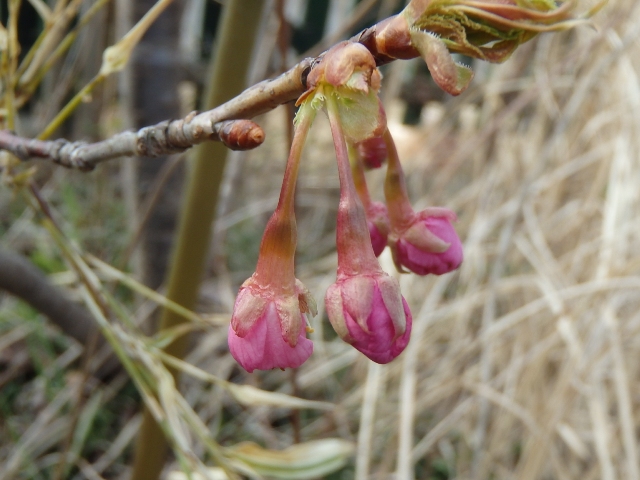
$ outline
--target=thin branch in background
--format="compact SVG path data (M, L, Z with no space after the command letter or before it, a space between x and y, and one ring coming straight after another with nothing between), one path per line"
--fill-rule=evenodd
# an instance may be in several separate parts
M375 413L377 400L380 395L381 385L384 379L384 371L382 366L373 362L369 362L363 395L359 427L355 467L355 480L366 480L370 477L369 473L372 445L372 440L375 429L376 420Z
M40 211L44 216L43 223L49 232L58 238L62 238L65 242L71 243L64 236L63 231L56 220L49 205L35 184L32 181L28 186L32 198L38 205L32 205L34 209ZM86 278L87 272L82 272L81 278L93 300L105 316L109 309L106 301L95 286ZM71 263L75 266L75 263Z
M91 81L86 84L58 113L48 124L39 135L37 139L44 140L50 137L97 86L112 74L122 70L126 67L133 50L148 29L165 9L171 4L174 0L158 0L151 9L116 43L108 48L103 52L101 68ZM58 13L58 7L65 4L62 2L57 4L53 14ZM8 127L13 129L12 124Z
M291 414L291 424L293 432L293 443L297 444L302 442L301 423L301 418L299 409L292 409ZM292 389L292 395L296 397L300 397L300 391L298 381L298 369L291 369L289 377Z
M81 5L83 0L73 0L60 15L56 15L55 22L51 23L51 28L35 53L31 61L24 72L20 77L18 84L20 86L30 83L36 75L38 71L43 64L60 43L68 26L75 17Z
M66 334L73 338L81 344L86 344L97 329L90 313L72 301L64 291L51 283L43 273L28 260L16 252L11 252L0 248L0 289L18 297L46 316Z
M129 232L135 231L140 221L138 191L137 187L139 179L138 166L136 162L122 162L120 166L120 180L124 205L126 210L127 228ZM117 77L117 88L116 86L118 116L121 123L121 127L127 130L133 128L134 124L134 77L131 65L127 65ZM115 13L115 29L114 33L116 38L122 38L133 25L133 2L129 0L116 0L114 5ZM125 255L126 263L129 263L130 255L133 255L131 269L136 278L143 278L144 272L143 252L132 249L131 253Z

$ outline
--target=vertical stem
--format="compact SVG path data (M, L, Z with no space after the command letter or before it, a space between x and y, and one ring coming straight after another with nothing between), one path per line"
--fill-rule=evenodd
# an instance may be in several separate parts
M338 275L356 275L368 272L380 272L380 267L373 251L364 208L356 192L354 181L352 177L347 148L339 115L337 101L333 92L327 92L326 97L326 103L337 159L341 193L339 206L336 239L338 255Z
M349 158L346 142L343 132L336 99L334 93L327 93L326 96L327 109L336 153L338 168L341 191L341 201L344 200L354 201L356 197L355 185L352 177L348 158Z
M196 148L192 162L186 196L180 219L176 244L172 258L168 282L168 298L191 310L196 302L209 244L211 227L215 212L218 193L222 181L227 150L220 142L208 142ZM225 3L209 84L204 109L210 109L241 92L245 82L255 38L265 2L261 0L229 0ZM157 480L166 459L167 443L161 431L149 411L146 410L137 443L132 476L132 480ZM165 308L161 320L160 329L167 329L182 324L186 320ZM165 350L170 355L180 358L186 353L188 338L183 336L169 345ZM172 375L177 376L177 372L172 369Z
M270 285L274 288L282 289L282 293L293 294L295 282L294 258L297 241L296 219L294 209L296 186L301 156L308 132L316 114L316 110L303 106L299 114L301 119L296 127L287 163L280 193L279 202L265 229L261 244L255 279L263 286Z
M350 163L352 172L352 176L356 190L366 210L371 206L371 199L366 182L363 163L358 154L356 148L352 145L348 145L348 150Z
M142 278L144 270L143 257L139 249L135 249L140 219L137 186L138 178L137 163L132 161L125 161L120 163L120 178L122 187L124 204L127 211L127 226L129 232L135 232L121 262L122 268L126 265L132 256L132 269L136 278ZM119 115L123 128L128 129L133 127L133 79L133 71L131 65L127 65L120 73L118 77L117 89L119 102ZM131 28L133 24L133 2L129 0L115 0L115 38L122 38Z
M405 177L402 168L394 141L388 129L386 129L383 136L388 152L388 163L384 186L384 191L391 225L393 230L403 229L408 227L414 220L415 214L411 205L408 195Z
M307 136L308 132L316 114L316 110L312 108L307 109L304 105L301 109L301 118L300 123L296 126L290 151L287 163L277 209L293 212L294 205L295 189L299 168L301 155Z

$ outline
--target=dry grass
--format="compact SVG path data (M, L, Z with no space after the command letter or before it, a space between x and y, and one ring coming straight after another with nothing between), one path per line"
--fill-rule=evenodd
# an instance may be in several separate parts
M346 470L340 478L375 479L404 478L545 479L639 479L638 438L640 350L640 235L637 227L640 209L640 5L632 0L618 0L595 17L597 32L585 26L566 33L544 35L524 46L504 66L476 66L478 80L461 98L425 106L422 125L410 128L392 123L408 173L411 192L417 206L445 205L459 212L458 230L465 243L465 262L458 273L437 278L402 276L401 287L413 311L414 329L408 350L391 365L377 367L333 336L322 314L314 320L316 353L297 373L274 371L249 376L240 372L226 350L226 326L211 326L201 335L186 361L216 377L337 404L333 412L302 411L301 438L339 437L359 442L354 470ZM116 430L98 458L73 457L84 443L79 427L69 441L67 427L80 397L78 378L70 373L58 380L69 386L48 397L48 369L24 384L22 409L9 429L5 424L0 449L0 469L7 477L36 478L59 460L65 441L70 442L69 462L81 469L78 478L116 478L125 471L122 453L134 436L140 418L131 411L118 413ZM227 307L236 285L249 275L256 250L234 251L239 237L255 246L277 193L284 157L281 111L264 118L268 138L265 146L244 160L219 230L228 240L235 268L209 289ZM300 277L320 300L326 287L334 281L333 220L337 204L337 182L328 128L318 120L307 150L300 185ZM182 384L183 396L223 446L250 439L272 449L291 445L293 426L288 409L244 407L210 383L189 377ZM127 382L123 373L106 385L85 386L78 424L88 423ZM0 337L0 350L9 348L34 329L17 322ZM55 360L62 369L80 355L78 345L67 343ZM208 449L185 432L180 437L202 459ZM379 173L372 172L372 191L381 193ZM390 258L382 256L383 266L389 270Z
M546 35L525 46L507 64L482 70L484 77L463 97L443 105L428 105L420 129L397 128L413 194L419 205L449 205L460 214L459 232L465 240L465 263L458 274L440 278L402 277L402 287L414 313L415 328L410 346L400 359L387 367L369 367L362 357L349 358L348 348L334 342L324 343L300 374L301 386L310 388L320 380L315 372L340 372L340 381L329 380L341 393L337 400L348 413L354 439L358 416L376 421L360 432L359 440L371 444L370 449L359 445L359 479L368 463L373 478L386 478L395 470L404 479L416 464L418 478L427 478L437 459L451 478L609 478L639 478L636 425L639 392L635 389L638 327L640 239L634 226L640 213L640 181L639 52L637 19L640 11L634 2L617 2L596 18L597 32L584 28L560 35ZM319 287L332 281L331 261L315 263L310 271ZM329 270L318 279L320 263Z

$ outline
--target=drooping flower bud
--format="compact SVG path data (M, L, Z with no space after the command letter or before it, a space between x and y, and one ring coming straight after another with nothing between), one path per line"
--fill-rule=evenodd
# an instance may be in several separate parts
M265 370L276 368L297 368L309 358L313 351L313 343L306 338L307 322L305 314L309 313L313 316L317 313L315 303L304 286L296 279L295 293L289 295L268 290L257 282L254 275L242 285L236 300L229 330L228 341L231 354L242 367L250 373L256 369Z
M455 213L445 208L429 208L417 214L413 209L409 200L404 176L393 140L388 130L383 134L390 154L385 184L385 190L391 230L388 239L396 268L403 273L403 267L420 275L435 274L440 275L456 269L460 266L463 258L462 246L460 240L451 223L457 220Z
M412 320L410 311L400 292L398 282L382 271L377 261L372 243L372 235L368 227L365 209L357 193L352 172L364 186L364 174L357 155L351 155L351 162L343 132L341 111L338 106L338 100L334 96L325 99L337 158L341 190L336 233L338 258L337 281L326 291L325 302L328 317L338 335L372 360L379 363L388 363L398 356L408 344ZM367 193L365 197L367 203L372 206Z
M386 116L377 95L380 85L380 76L371 53L361 45L344 42L327 51L321 62L312 69L307 80L308 90L298 100L297 104L317 109L326 106L336 151L341 190L337 224L338 273L336 283L328 289L325 301L330 321L340 336L376 362L387 363L399 355L408 343L411 329L411 314L400 292L397 282L382 271L375 256L372 240L383 248L388 230L384 205L371 202L366 187L363 169L354 146L365 139L381 135L386 129ZM352 168L359 187L356 193ZM347 148L347 140L350 146L350 155Z
M397 280L382 272L377 274L350 276L338 276L337 282L330 286L325 297L325 304L328 316L333 327L341 338L375 362L385 364L396 358L408 344L412 325L412 317L408 305L401 295Z
M369 230L371 242L375 256L379 256L387 245L387 239L390 228L387 208L383 203L371 200L366 182L362 159L360 155L360 143L357 147L349 146L348 151L354 185L365 211L367 226Z
M382 166L387 157L387 149L383 138L379 136L370 137L357 144L358 155L367 169L376 169Z
M251 373L254 369L296 368L306 361L313 351L313 343L306 338L307 326L306 314L316 315L315 302L308 291L294 275L294 260L297 238L296 222L294 212L294 193L302 148L316 111L307 107L300 110L278 204L265 229L255 273L242 285L235 303L228 335L228 342L231 353L241 366Z
M451 223L457 220L455 213L447 209L437 208L432 208L417 213L414 222L403 233L395 232L391 235L392 252L396 263L419 275L435 274L439 275L447 273L458 268L463 261L463 253L461 241Z
M389 221L387 207L381 202L374 201L369 203L366 209L367 224L369 231L372 245L375 256L378 257L383 251L387 244L389 229Z

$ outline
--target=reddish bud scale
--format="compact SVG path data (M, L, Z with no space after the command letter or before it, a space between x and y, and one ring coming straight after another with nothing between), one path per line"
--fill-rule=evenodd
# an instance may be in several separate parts
M387 157L388 153L384 139L379 136L371 137L357 144L358 154L366 169L375 169L381 167Z
M363 44L375 57L378 65L382 65L390 62L396 59L412 59L420 56L418 50L412 45L409 30L409 24L403 15L400 14L395 16L388 18L365 30L353 39Z
M248 150L253 149L259 146L264 142L265 136L264 132L260 126L251 120L241 119L243 120L228 120L215 125L219 139L231 150Z

